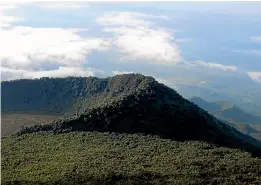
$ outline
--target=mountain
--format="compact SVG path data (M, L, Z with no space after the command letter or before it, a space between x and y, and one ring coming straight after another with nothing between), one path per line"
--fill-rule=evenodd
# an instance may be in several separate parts
M238 107L237 106L233 106L233 107L226 109L222 110L222 115L223 117L234 121L247 123L252 124L261 124L261 117L259 116L257 116L247 113Z
M224 101L208 102L198 97L194 97L189 100L191 101L198 105L200 107L208 111L220 119L228 121L238 122L252 124L261 124L261 117L254 115L248 113L244 111L238 107L229 102Z
M1 82L2 88L1 90L2 112L34 112L63 113L69 110L72 105L74 100L82 97L86 98L90 97L95 94L99 94L100 91L103 91L108 81L94 77L83 78L81 77L55 78L49 78L47 77L45 78L36 79L32 80L24 79L12 81Z
M189 99L190 101L196 104L205 110L213 112L211 111L217 111L221 108L216 104L214 103L210 103L204 100L199 97L191 97L193 98Z
M208 102L204 100L199 97L194 97L190 99L190 100L216 117L222 120L228 124L234 127L241 132L249 135L260 141L261 141L261 117L250 114L245 112L241 109L229 102L224 101Z
M102 79L93 77L83 78L47 78L32 80L20 80L2 83L2 111L28 111L33 110L51 112L62 112L66 114L60 119L55 121L51 124L43 125L38 125L22 129L18 134L23 134L35 132L47 131L55 133L64 133L74 131L92 131L128 133L141 133L157 135L166 138L178 140L201 140L229 147L240 148L259 155L260 151L260 143L256 140L235 130L235 129L223 123L202 109L182 97L174 90L156 81L151 77L147 77L140 74L126 74Z
M189 99L193 97L204 97L204 100L211 102L215 102L221 100L235 104L245 111L254 115L261 116L261 105L260 101L261 97L261 88L256 86L258 84L253 84L249 81L244 83L244 85L238 85L234 86L229 83L234 83L234 81L226 82L226 80L220 80L213 83L211 85L203 84L193 84L195 85L189 84L180 84L176 85L179 93L185 97ZM209 81L216 80L218 79L209 79ZM242 82L243 79L238 80ZM241 88L244 87L244 89Z
M94 77L45 78L32 80L19 80L2 83L2 113L10 116L29 115L36 112L46 115L55 113L63 116L47 124L41 124L25 127L16 133L2 138L1 159L2 184L24 184L28 185L47 184L125 184L143 184L148 185L157 184L178 184L182 185L195 184L256 184L260 183L261 143L251 137L239 132L232 127L224 123L181 96L174 90L158 82L154 78L136 74L127 74L101 79Z

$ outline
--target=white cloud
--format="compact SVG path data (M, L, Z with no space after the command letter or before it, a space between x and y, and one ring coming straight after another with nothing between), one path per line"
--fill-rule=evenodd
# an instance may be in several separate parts
M100 51L104 51L109 49L111 45L110 41L108 39L98 38L88 38L80 36L79 32L87 31L87 29L67 28L69 29L59 28L37 28L21 26L15 26L11 24L17 21L20 21L21 19L7 14L9 10L15 9L20 5L24 3L28 3L29 1L22 2L4 3L0 2L0 48L1 76L3 80L7 80L23 78L38 78L47 76L52 77L79 76L93 76L97 73L102 73L103 71L90 68L83 68L83 65L87 63L87 58L90 53L95 50ZM60 3L56 4L52 4L52 8L67 8L66 6L73 8L80 8L71 3ZM48 71L46 68L48 65Z
M118 28L105 28L104 31L108 32L112 32L117 34L116 38L114 42L121 52L127 54L123 59L130 60L146 60L151 63L160 64L175 64L182 60L178 46L171 41L175 41L174 40L169 32L163 29L152 29L144 27L133 28L123 27Z
M197 61L195 64L198 66L206 67L211 68L219 69L225 71L236 71L237 69L237 67L235 66L224 65L216 63L210 63L203 61Z
M261 83L261 72L247 72L248 76L254 81L259 82L257 83Z
M9 27L11 24L12 23L19 21L23 20L18 18L17 18L13 16L10 16L2 15L0 11L0 29L2 28Z
M154 23L153 22L146 20L143 19L147 19L169 19L165 16L160 16L148 15L140 13L134 12L107 12L109 13L105 13L104 16L101 17L96 20L99 24L104 25L113 25L136 26L148 26Z
M177 88L176 83L170 80L159 78L155 78L156 82L157 80L158 82L163 84L169 87L174 89L178 89L178 86Z
M10 26L12 22L13 23L19 21L23 20L20 18L14 17L16 16L6 15L6 11L11 10L16 8L15 4L0 4L0 29L5 28Z
M40 3L40 8L52 10L68 10L75 9L86 8L90 6L86 3L82 2L50 2L52 3L48 2L43 2L45 3Z
M182 61L181 53L174 39L173 34L170 30L158 27L157 29L151 27L153 22L147 20L144 18L156 19L154 18L168 19L163 16L155 16L142 14L138 13L128 12L121 12L115 13L115 12L96 20L99 24L108 26L103 29L104 32L109 32L114 33L115 37L114 40L114 44L119 48L122 53L127 55L121 59L128 60L134 60L147 61L148 63L161 64L175 64L178 62Z
M11 68L1 67L1 80L5 80L24 79L31 79L45 77L58 77L77 76L83 76L81 77L90 76L95 76L96 74L103 73L103 71L101 70L90 68L86 68L86 69L79 67L65 67L61 66L57 69L49 70L44 70L34 71L22 69L15 69Z
M261 42L261 36L253 36L255 37L250 37L250 40L258 42Z
M117 75L126 74L130 74L135 72L129 71L112 71L113 75Z
M78 32L87 30L79 29L48 28L35 28L19 26L8 29L2 30L0 28L0 39L2 44L0 46L0 59L3 66L7 67L24 68L30 68L39 67L48 63L53 64L68 66L79 66L83 64L87 63L87 57L93 50L97 50L101 51L106 50L110 48L110 42L104 39L100 38L85 38L78 35Z

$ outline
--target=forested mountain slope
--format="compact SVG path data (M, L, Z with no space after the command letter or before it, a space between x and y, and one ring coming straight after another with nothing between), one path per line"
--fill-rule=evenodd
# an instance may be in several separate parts
M163 184L257 184L261 183L260 174L260 167L261 146L259 142L251 137L243 134L209 114L198 106L182 97L174 90L156 81L151 77L144 76L140 74L128 74L102 79L93 77L83 78L57 78L51 79L47 78L32 80L20 80L9 82L3 82L2 89L3 112L26 112L37 111L51 114L56 113L63 114L63 116L49 124L40 124L24 128L15 134L2 138L2 184L101 184L145 184L150 185Z
M140 74L125 74L103 79L93 77L83 78L64 78L52 79L46 78L35 80L21 80L9 82L4 82L2 87L3 91L2 98L4 111L17 110L37 110L59 112L66 112L66 114L59 120L50 125L39 125L23 129L19 134L43 131L50 131L55 133L59 133L75 131L101 131L154 134L167 138L179 140L202 140L225 146L240 148L256 154L260 154L260 143L254 139L239 132L233 128L223 123L205 111L181 96L174 90L156 81L151 77L147 77Z

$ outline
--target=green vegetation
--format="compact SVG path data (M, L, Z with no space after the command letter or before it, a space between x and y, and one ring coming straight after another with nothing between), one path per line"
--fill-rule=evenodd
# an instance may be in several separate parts
M61 118L49 124L39 124L23 128L13 135L2 138L2 184L9 184L146 184L260 184L260 158L253 158L261 155L261 143L251 137L241 133L232 127L220 121L193 103L185 99L174 90L155 81L152 77L148 77L138 74L128 74L102 79L92 77L88 78L59 78L55 79L45 78L34 80L21 80L2 83L2 91L3 112L12 112L23 111L29 113L33 110L48 113L65 113ZM13 89L19 89L16 93Z
M27 134L20 136L10 136L2 140L2 184L24 184L28 185L47 184L88 184L92 185L99 184L170 184L190 185L207 184L261 184L261 159L252 157L247 153L238 150L214 146L205 142L191 141L179 142L152 136L144 136L136 134L125 134L90 132L72 132L63 134L39 133Z
M124 133L141 133L157 135L167 138L178 140L201 140L235 148L240 148L250 152L255 155L261 155L261 144L256 140L237 131L233 128L221 122L202 109L182 97L175 91L155 81L153 78L140 75L130 74L132 75L119 75L109 79L107 83L108 88L87 98L79 98L75 100L71 110L66 113L63 118L50 125L38 125L31 127L22 129L17 135L35 132L44 131L49 131L55 133L62 133L74 131L106 131Z
M137 88L144 88L148 80L152 80L152 78L137 74L131 74L129 75L120 75L110 78L100 79L96 77L78 77L56 78L48 78L46 77L38 79L29 80L25 79L10 81L1 82L1 96L2 112L31 112L40 111L46 113L65 113L71 108L74 102L78 102L77 99L88 99L97 96L101 94L105 94L112 97L120 93L124 93Z

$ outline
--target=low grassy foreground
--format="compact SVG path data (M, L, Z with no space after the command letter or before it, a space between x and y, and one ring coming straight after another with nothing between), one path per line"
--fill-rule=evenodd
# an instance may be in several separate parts
M153 136L146 136L138 135L91 132L72 132L64 134L38 133L27 134L20 136L10 136L2 140L2 184L93 184L146 184L178 184L182 185L191 184L229 184L233 185L238 184L261 184L261 158L253 158L247 153L234 149L216 147L208 143L195 141L181 142L173 141Z

